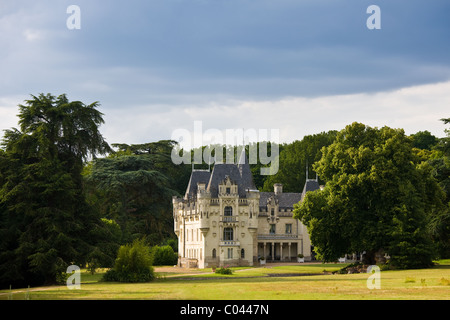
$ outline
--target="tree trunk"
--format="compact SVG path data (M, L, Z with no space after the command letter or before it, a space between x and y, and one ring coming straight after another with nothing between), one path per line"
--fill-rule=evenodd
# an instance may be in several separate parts
M376 264L375 255L376 251L374 250L370 250L372 251L366 251L366 252L363 256L362 260L363 264L369 265L373 265Z
M366 252L363 256L362 260L363 264L371 265L380 264L385 264L386 262L384 249L380 248L382 249L374 250L366 251Z
M385 264L386 262L385 253L384 249L380 248L375 254L375 258L376 264Z

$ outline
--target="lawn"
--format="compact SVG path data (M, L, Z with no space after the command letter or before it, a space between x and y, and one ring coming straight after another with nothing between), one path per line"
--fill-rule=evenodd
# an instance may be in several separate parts
M381 289L367 289L368 274L330 274L330 271L335 271L342 268L345 264L305 264L259 268L236 268L232 275L227 276L211 273L211 269L195 270L189 273L176 271L170 273L170 268L166 268L164 272L158 274L158 278L154 281L149 283L128 284L120 283L108 283L99 281L104 271L92 275L83 269L81 277L81 289L75 290L70 290L65 286L42 287L26 289L0 290L0 299L9 299L18 300L28 298L32 300L105 299L146 299L169 300L179 299L186 300L294 300L307 299L403 299L407 300L430 299L450 299L450 260L441 260L435 267L427 269L387 271L381 271Z

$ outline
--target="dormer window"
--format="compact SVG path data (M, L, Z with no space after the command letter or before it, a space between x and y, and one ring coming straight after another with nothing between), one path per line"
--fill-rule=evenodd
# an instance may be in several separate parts
M226 189L226 194L230 194L231 193L231 189L232 188L228 187Z
M275 213L274 208L271 208L271 216L274 216Z

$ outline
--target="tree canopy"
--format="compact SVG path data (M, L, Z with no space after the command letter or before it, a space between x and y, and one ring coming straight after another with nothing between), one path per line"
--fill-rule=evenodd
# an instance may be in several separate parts
M134 239L146 236L152 244L156 244L171 236L173 229L171 202L172 196L178 194L171 186L169 179L159 168L158 156L148 154L136 155L132 154L95 160L85 174L86 191L89 195L89 202L99 210L102 216L115 221L121 226L123 243L129 242Z
M94 215L83 197L81 172L84 160L97 154L104 154L110 150L108 145L98 130L98 126L103 123L102 114L96 109L97 103L86 105L78 101L69 102L65 95L56 96L40 94L38 97L34 96L23 105L19 105L19 119L20 129L6 130L2 144L4 148L0 154L0 215L1 252L0 257L0 284L20 283L29 284L55 282L57 272L63 272L67 266L75 262L82 264L90 251L95 250L91 232L97 226L101 226L101 219Z
M136 144L117 143L111 148L98 129L104 122L98 101L87 105L79 101L69 101L66 95L39 94L19 105L19 128L6 129L0 147L0 287L52 284L70 263L92 268L117 266L116 255L130 257L133 265L139 252L148 252L147 244L153 246L153 259L173 262L176 239L173 231L172 196L184 194L192 169L190 164L175 165L171 160L171 153L177 142L169 140ZM387 253L395 266L419 267L428 265L435 253L441 257L450 257L450 129L446 129L447 137L438 139L426 130L407 137L401 129L373 128L355 122L340 132L332 131L306 136L301 140L279 145L268 144L268 153L272 154L273 146L279 148L279 169L276 175L260 175L261 163L250 163L255 183L261 191L273 191L273 183L283 183L285 192L299 192L307 179L316 173L325 187L322 191L309 192L301 203L295 206L295 214L308 228L316 252L326 261L332 261L346 253L366 251L366 258L372 262ZM233 152L238 160L238 149L223 145L223 152ZM195 167L204 169L211 167L204 160ZM153 277L151 270L145 266L145 276ZM442 119L444 124L450 123L450 118ZM261 148L260 142L256 144L249 147ZM132 243L141 249L132 250ZM311 175L306 175L307 166ZM160 247L164 243L173 245Z
M335 142L322 150L322 158L312 167L326 183L324 191L309 192L301 203L296 206L294 213L307 227L310 233L312 243L320 257L327 261L333 261L347 253L366 251L366 260L373 264L376 258L381 260L385 252L390 256L392 264L403 267L416 267L429 265L433 257L433 253L430 235L426 227L431 215L440 209L443 201L443 193L437 182L432 176L432 167L419 159L413 151L411 141L401 129L381 128L372 128L360 123L353 123L338 133Z
M313 163L317 161L321 158L321 151L322 147L327 146L333 142L337 133L336 131L330 131L317 134L305 136L302 140L297 140L288 144L284 144L280 151L279 160L279 170L277 174L266 177L262 190L269 192L273 191L273 185L276 183L282 183L284 192L301 192L307 178L311 178L311 176L306 177L306 167L309 167L308 171L310 175L314 175L312 168ZM323 178L319 174L319 179Z

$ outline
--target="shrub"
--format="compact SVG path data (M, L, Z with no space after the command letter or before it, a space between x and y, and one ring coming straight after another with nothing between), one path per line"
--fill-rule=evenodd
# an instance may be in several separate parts
M403 282L408 283L414 283L416 282L415 278L411 277L406 277L405 281Z
M70 276L70 274L65 272L59 272L57 273L56 274L56 283L62 285L66 285L67 281Z
M175 253L176 252L178 251L178 241L175 239L169 239L166 241L167 245L170 245Z
M370 265L365 265L360 262L355 262L344 267L337 271L333 272L334 273L340 274L357 273L366 273L369 266Z
M153 280L154 276L151 257L149 247L145 245L144 240L136 240L131 244L124 245L119 248L117 257L113 268L106 273L103 278L104 281L133 282L148 282Z
M153 260L153 265L173 265L177 264L177 259L178 261L177 255L174 251L172 247L170 245L166 245L161 247L157 246L152 247L151 252L151 256Z
M230 268L222 267L221 268L217 268L215 271L216 274L223 274L228 275L226 274L230 275L232 274L232 270Z

